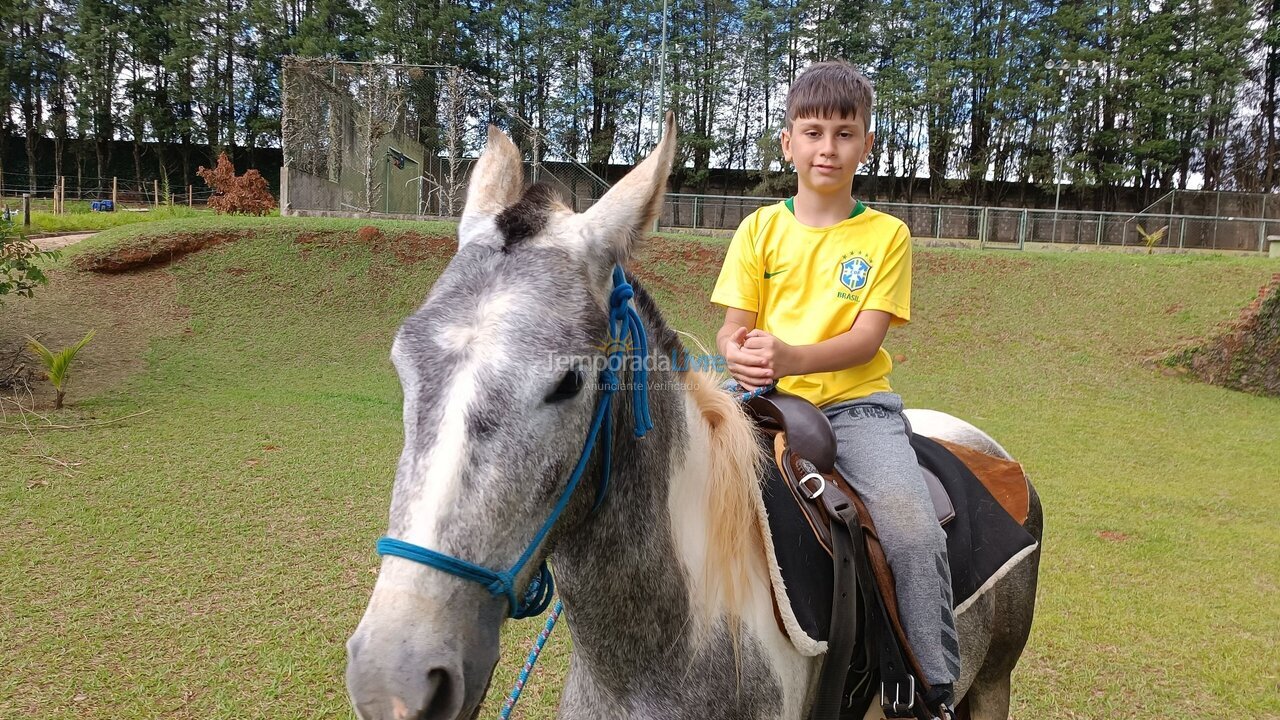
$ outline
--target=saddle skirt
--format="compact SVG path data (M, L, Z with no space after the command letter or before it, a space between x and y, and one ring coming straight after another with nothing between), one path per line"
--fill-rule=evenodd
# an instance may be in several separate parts
M823 471L789 448L786 431L765 427L759 432L763 449L776 461L768 465L756 504L765 536L765 554L769 563L775 611L779 625L802 655L815 656L826 652L832 610L833 570L828 527L815 514L816 505L802 497L802 480L815 473L842 490L856 504L871 569L900 646L906 651L908 663L919 673L919 667L901 625L892 575L868 511L854 490L833 468ZM1034 552L1039 545L1024 527L1029 507L1029 490L1020 464L914 434L910 440L926 476L933 475L940 488L932 488L935 509L946 533L956 615L960 615L1010 571ZM810 478L804 486L812 493L817 478Z

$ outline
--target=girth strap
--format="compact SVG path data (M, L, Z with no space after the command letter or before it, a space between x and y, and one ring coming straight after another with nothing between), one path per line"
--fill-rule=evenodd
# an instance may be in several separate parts
M843 703L844 687L856 640L858 611L858 593L854 536L860 534L856 508L844 494L829 483L815 497L807 497L811 503L819 501L825 506L829 518L834 572L834 587L830 628L827 640L827 649L820 674L815 697L809 713L809 720L837 720Z
M860 601L868 603L866 642L875 648L879 663L881 707L887 718L917 718L928 720L933 715L925 705L923 695L927 688L916 681L899 645L868 561L863 533L856 504L833 482L825 482L818 493L801 492L808 502L822 505L829 521L833 568L833 605L825 655L808 720L838 720L845 703L845 688L857 636Z

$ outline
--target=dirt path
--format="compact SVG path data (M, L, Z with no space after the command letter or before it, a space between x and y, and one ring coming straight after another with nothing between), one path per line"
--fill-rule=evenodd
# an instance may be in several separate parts
M33 242L42 250L49 250L60 249L76 243L92 236L97 233L91 232L87 233L81 233L40 238L34 239Z

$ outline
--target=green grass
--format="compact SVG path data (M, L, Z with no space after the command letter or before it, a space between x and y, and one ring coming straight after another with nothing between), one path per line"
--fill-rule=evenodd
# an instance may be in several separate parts
M422 298L448 259L443 253L412 264L364 244L293 243L300 232L347 235L368 224L391 236L406 230L450 232L442 225L301 219L202 218L111 230L92 239L95 246L141 242L167 232L259 228L260 236L189 256L171 268L190 329L153 338L144 373L92 399L77 398L56 421L67 423L150 412L122 422L68 432L0 432L0 451L10 460L0 481L0 657L0 717L349 717L343 683L344 643L363 611L378 563L371 544L384 527L401 432L399 387L387 358L393 331ZM914 323L890 334L889 351L907 356L893 378L910 405L951 411L987 429L1025 463L1044 501L1047 525L1036 627L1015 679L1016 718L1279 717L1280 502L1274 497L1280 474L1280 403L1165 376L1143 362L1234 317L1280 264L1255 258L919 250L916 257ZM673 325L709 342L721 316L706 302L725 241L664 237L649 244L637 265ZM555 633L516 716L550 718L568 662L567 631ZM483 717L494 716L541 621L508 624L503 658ZM77 464L71 476L46 458Z
M116 227L153 222L213 216L211 211L201 208L188 208L183 205L166 206L141 212L121 210L110 212L91 212L87 203L75 203L68 201L68 213L55 214L49 210L32 210L29 233L94 232ZM15 223L21 224L20 217Z

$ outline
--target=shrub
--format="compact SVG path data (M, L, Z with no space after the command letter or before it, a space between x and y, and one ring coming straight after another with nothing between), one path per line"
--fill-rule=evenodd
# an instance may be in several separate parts
M0 299L9 294L30 298L36 286L47 285L48 279L39 266L40 261L57 259L58 255L57 251L42 251L32 242L24 236L15 233L12 220L0 217Z
M225 152L219 155L215 169L208 169L202 166L198 168L197 173L214 192L207 205L217 213L244 214L259 216L265 215L276 207L276 201L270 192L266 181L257 170L252 169L240 176L236 176L234 167Z

